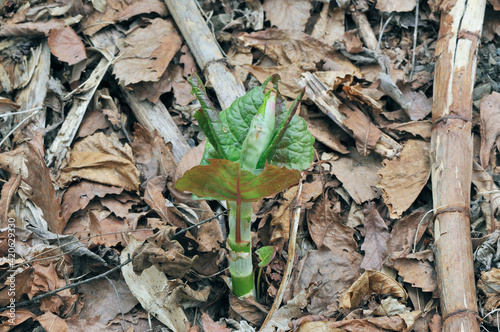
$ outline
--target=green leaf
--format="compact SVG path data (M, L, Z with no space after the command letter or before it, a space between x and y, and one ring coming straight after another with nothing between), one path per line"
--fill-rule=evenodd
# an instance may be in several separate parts
M307 128L307 124L304 119L296 115L294 115L285 134L279 143L277 148L269 163L280 166L285 166L289 168L300 170L300 171L310 166L314 157L314 147L313 149L314 137L309 132Z
M268 196L273 195L297 183L300 179L300 173L299 171L266 164L264 169L260 174L256 175L249 171L242 170L240 164L224 159L209 159L210 164L197 166L187 171L182 178L177 181L175 188L193 193L198 197L204 199L216 199L234 201L240 198L242 202L252 202Z
M258 264L259 267L264 267L268 265L272 261L275 256L276 252L276 247L272 246L265 246L260 248L255 251L260 261Z

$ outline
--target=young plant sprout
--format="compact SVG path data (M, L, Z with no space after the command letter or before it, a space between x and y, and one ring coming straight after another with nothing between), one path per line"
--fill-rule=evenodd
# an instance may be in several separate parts
M297 183L300 179L300 172L312 163L314 152L313 145L314 139L307 129L305 121L294 114L303 95L303 90L287 111L285 101L277 89L278 75L270 77L262 86L256 87L243 96L234 101L230 107L218 114L206 94L205 90L198 77L193 76L190 81L202 108L195 115L199 125L207 137L205 151L200 165L189 170L175 184L176 189L193 192L198 198L226 200L229 210L229 233L227 241L229 249L229 267L232 291L237 297L253 296L255 288L251 250L251 229L252 203L268 196L273 195ZM265 87L272 80L273 89L264 94Z

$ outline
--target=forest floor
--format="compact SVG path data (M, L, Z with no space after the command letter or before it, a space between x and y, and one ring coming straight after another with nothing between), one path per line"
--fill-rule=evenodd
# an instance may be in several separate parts
M301 184L253 204L255 219L252 227L253 249L273 245L276 254L267 266L254 268L260 294L254 299L237 299L227 285L227 210L219 201L198 201L174 188L177 179L201 161L206 138L193 115L201 107L188 80L195 73L206 84L208 95L220 111L217 93L188 44L197 40L186 41L166 4L173 1L147 0L61 0L31 1L3 0L0 15L0 331L8 331L284 331L441 331L441 314L434 252L430 147L436 46L440 23L439 7L435 1L408 1L212 0L198 1L198 6L223 55L223 62L248 91L276 73L280 76L279 90L290 102L307 86L298 112L316 141L314 162L302 174ZM484 330L496 330L500 323L497 313L500 302L500 221L497 217L500 207L500 1L488 0L478 55L472 110L473 167L470 217L479 313ZM181 231L210 218L202 225Z

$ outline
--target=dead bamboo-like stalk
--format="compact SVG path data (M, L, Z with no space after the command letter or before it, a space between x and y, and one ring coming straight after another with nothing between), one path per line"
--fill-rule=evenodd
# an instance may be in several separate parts
M235 99L244 95L246 91L241 81L234 70L230 69L222 53L219 48L218 44L197 7L195 0L164 0L168 8L199 66L213 87L216 93L222 109L228 108Z
M471 132L472 124L472 93L476 70L476 55L483 22L486 0L458 0L450 2L444 2L447 7L442 9L439 35L435 53L437 57L434 82L433 115L433 124L431 144L433 157L432 174L434 217L435 255L443 323L443 331L479 331L470 228L470 191L473 161Z

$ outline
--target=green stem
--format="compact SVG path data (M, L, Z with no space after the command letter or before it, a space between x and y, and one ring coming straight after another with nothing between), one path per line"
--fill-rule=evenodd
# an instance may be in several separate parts
M232 291L237 297L254 296L254 282L251 249L251 233L250 228L251 224L252 206L250 202L243 202L238 204L234 201L228 201L229 213L229 231L228 242L230 250L229 255L229 270L231 275L232 285Z

